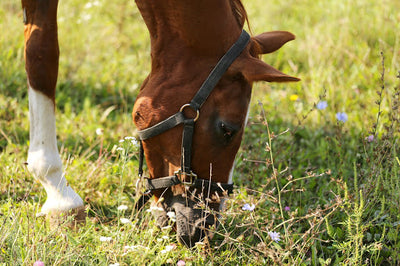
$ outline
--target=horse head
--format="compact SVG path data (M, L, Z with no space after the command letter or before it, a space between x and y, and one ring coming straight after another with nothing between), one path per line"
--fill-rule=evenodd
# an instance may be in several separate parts
M247 17L240 0L217 0L195 1L173 0L135 0L149 30L151 41L152 70L142 86L133 109L133 119L141 135L143 148L149 171L148 185L152 188L158 211L158 221L161 226L166 224L168 220L167 212L175 213L178 240L190 247L204 238L214 236L211 229L217 225L217 214L223 207L223 199L232 189L232 176L235 157L240 145L247 118L253 82L260 81L276 82L297 81L297 78L284 74L260 60L260 55L273 52L289 41L295 38L292 33L281 31L264 33L251 38L241 31ZM200 103L195 102L199 89L219 62L235 46L241 46L239 51L214 82L215 84Z

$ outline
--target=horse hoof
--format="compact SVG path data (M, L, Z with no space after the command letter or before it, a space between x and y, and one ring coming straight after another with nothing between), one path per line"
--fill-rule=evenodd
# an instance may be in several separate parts
M65 228L66 227L71 229L75 229L79 227L79 225L81 225L85 223L87 215L86 209L85 205L77 208L66 211L53 211L49 213L46 215L48 219L50 226L51 229Z

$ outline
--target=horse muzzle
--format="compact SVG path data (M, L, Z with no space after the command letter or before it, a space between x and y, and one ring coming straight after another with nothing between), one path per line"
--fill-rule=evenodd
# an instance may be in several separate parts
M218 210L220 203L215 203L207 204L203 201L194 200L180 195L170 197L166 197L161 204L165 212L159 212L155 213L158 225L162 227L168 224L168 220L167 212L174 212L176 221L175 225L178 241L191 249L197 242L201 242L207 239L212 239L218 224L218 220L214 211Z
M175 212L176 216L176 223L177 237L179 242L185 245L190 248L194 246L196 242L203 241L205 238L212 239L214 232L211 230L216 228L216 222L217 220L215 216L205 209L181 202L182 201L177 201L172 204L172 208Z

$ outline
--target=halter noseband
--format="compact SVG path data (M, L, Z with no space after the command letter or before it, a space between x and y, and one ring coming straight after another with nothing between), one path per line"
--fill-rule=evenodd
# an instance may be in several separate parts
M140 178L143 173L143 164L144 154L142 141L158 135L180 124L184 124L181 151L182 149L181 162L181 169L175 172L173 176L162 177L153 179L145 178L148 192L160 189L168 188L175 185L182 184L189 187L199 188L203 188L210 191L222 192L227 191L229 195L233 190L233 184L223 184L203 179L198 179L196 174L191 170L191 158L192 142L194 129L194 125L200 114L199 110L221 78L233 62L241 53L247 45L250 39L249 34L243 30L239 38L231 47L216 65L193 98L190 103L183 105L177 113L171 116L155 125L143 130L138 131L140 142L139 173ZM190 108L196 112L195 117L189 118L185 116L184 111L186 108Z

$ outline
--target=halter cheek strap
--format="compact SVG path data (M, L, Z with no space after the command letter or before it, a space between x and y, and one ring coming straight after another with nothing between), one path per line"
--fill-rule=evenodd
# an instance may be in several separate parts
M139 176L141 177L143 173L143 165L144 155L142 141L158 135L181 124L184 125L181 150L181 168L172 176L151 179L145 178L147 187L149 191L160 189L164 189L175 185L182 184L190 187L206 189L210 191L233 193L233 184L223 184L203 179L198 179L196 174L191 170L191 165L192 142L194 131L194 126L200 114L200 109L208 97L223 75L236 58L240 55L249 42L250 38L249 34L243 30L239 38L219 61L209 75L193 98L190 103L183 105L177 113L160 122L155 125L143 130L137 131L140 139ZM196 116L189 118L184 115L184 111L187 107L195 111Z

